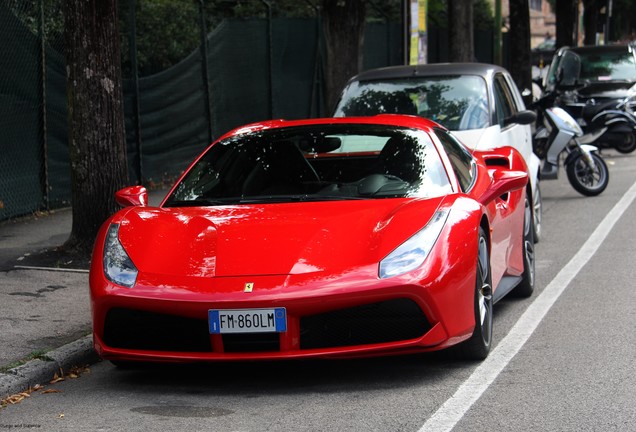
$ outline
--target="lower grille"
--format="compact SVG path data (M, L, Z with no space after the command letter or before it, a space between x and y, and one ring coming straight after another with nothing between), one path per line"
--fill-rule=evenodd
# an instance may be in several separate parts
M396 299L303 317L300 320L300 350L341 347L392 342L413 339L423 336L431 327L422 311L414 301L407 299ZM114 308L107 313L104 331L104 343L112 348L180 352L213 352L207 320L202 320L122 308ZM223 351L229 353L274 352L280 351L280 335L276 333L255 333L251 334L222 334Z
M207 321L129 309L115 308L109 311L105 319L104 342L113 348L185 352L208 352L212 350L210 340Z
M413 339L423 336L431 327L425 316L419 307L414 301L407 299L396 299L387 301L349 308L301 318L300 323L301 330L300 341L301 349L314 349L382 343Z

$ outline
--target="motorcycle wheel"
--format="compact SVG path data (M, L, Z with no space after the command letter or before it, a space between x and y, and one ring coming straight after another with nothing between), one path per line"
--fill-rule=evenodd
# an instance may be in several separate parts
M619 144L615 145L615 149L620 153L627 154L633 152L636 148L636 134L632 133L626 133L623 141Z
M604 160L597 153L590 153L595 165L595 169L590 168L581 153L578 153L566 167L567 176L569 181L575 190L584 195L589 196L596 196L603 192L607 187L609 180L609 173L608 168Z

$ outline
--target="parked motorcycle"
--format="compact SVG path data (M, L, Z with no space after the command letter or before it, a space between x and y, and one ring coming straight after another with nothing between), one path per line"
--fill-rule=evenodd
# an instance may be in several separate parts
M541 170L541 180L557 179L562 154L566 154L563 162L570 183L576 191L587 196L594 196L603 192L607 187L609 180L609 171L605 162L598 152L598 148L592 145L584 144L583 140L589 140L590 136L585 136L582 129L572 117L563 108L550 106L551 102L549 98L544 97L535 102L534 106L537 110L538 116L537 128L533 138L534 151L543 162Z
M577 89L565 92L556 99L555 103L565 109L579 123L586 137L579 141L584 144L592 144L602 148L613 148L622 153L630 153L636 150L636 118L630 108L632 103L629 97L598 102L593 97L584 101L579 97Z

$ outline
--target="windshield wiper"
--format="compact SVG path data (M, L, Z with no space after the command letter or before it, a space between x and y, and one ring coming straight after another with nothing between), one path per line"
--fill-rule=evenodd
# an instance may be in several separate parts
M202 207L209 206L226 205L237 204L240 202L239 198L213 199L198 198L193 200L167 200L165 207Z
M212 199L199 198L192 200L168 200L164 207L199 207L242 204L280 203L307 202L332 201L361 200L366 198L341 195L318 195L295 194L291 195L274 195L254 196L241 198L239 197Z
M280 203L303 202L329 201L344 200L359 200L365 198L337 195L319 195L296 194L292 195L274 195L244 198L239 201L243 204L266 203Z

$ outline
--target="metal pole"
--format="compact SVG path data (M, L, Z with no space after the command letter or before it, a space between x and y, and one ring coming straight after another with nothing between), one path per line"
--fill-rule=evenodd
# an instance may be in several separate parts
M205 20L204 0L199 0L200 24L200 34L201 40L200 47L202 66L202 76L205 92L206 104L205 104L207 120L208 120L208 143L212 142L214 134L212 129L213 127L212 117L211 100L209 76L208 52L207 33L207 28Z
M130 0L129 5L129 36L131 64L131 68L133 75L133 123L137 156L135 167L137 176L138 184L143 184L142 144L141 131L140 99L139 82L138 62L137 55L136 30L136 0Z
M410 23L410 0L403 0L402 5L403 34L403 64L408 66L409 62L410 44L409 45Z
M47 109L46 86L46 55L44 23L44 8L43 4L44 0L39 0L39 14L38 31L39 35L40 63L40 68L39 72L40 78L40 130L42 147L41 150L42 163L41 172L41 188L43 193L44 207L46 211L50 210L50 197L49 193L50 189L48 166L48 148L47 125Z
M612 0L608 0L608 2L606 11L606 15L605 36L605 44L609 44L610 42L610 23L612 12Z
M316 46L314 54L314 70L313 81L311 87L311 94L308 117L310 118L314 116L318 117L322 117L321 100L321 65L322 54L321 33L321 17L320 6L317 6L308 0L304 0L313 8L316 15Z
M495 6L494 29L493 48L494 50L493 55L493 59L495 64L501 66L502 64L502 34L501 30L502 26L502 7L501 0L495 0Z
M268 110L268 115L269 119L273 119L273 76L272 41L272 9L271 2L267 0L260 0L267 8L268 19L267 32L268 36L267 41L268 74L268 81L269 83L267 96L269 101Z

